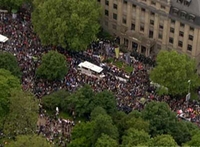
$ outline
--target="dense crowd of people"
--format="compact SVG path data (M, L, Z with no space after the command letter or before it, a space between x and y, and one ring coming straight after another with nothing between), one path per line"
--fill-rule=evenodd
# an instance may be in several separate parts
M36 68L40 65L42 55L46 53L50 50L54 50L55 48L51 46L42 46L38 36L33 31L30 14L26 9L22 9L19 13L16 19L13 19L11 14L7 13L0 13L0 33L8 37L10 39L5 43L0 43L0 50L12 53L17 57L22 73L22 77L21 81L23 90L28 90L34 93L37 98L41 99L42 97L60 89L65 89L72 92L83 86L85 84L89 84L97 92L104 90L110 90L115 94L117 102L117 106L119 110L122 110L128 113L133 110L141 110L144 108L145 104L153 100L162 101L167 102L173 111L177 112L177 115L183 118L198 124L200 123L200 108L198 102L190 102L189 104L183 99L172 99L168 96L160 97L156 95L155 88L150 82L148 73L149 67L154 66L155 65L155 61L140 55L136 53L132 53L131 64L134 70L129 74L111 64L102 64L99 55L103 55L107 57L115 57L114 48L114 44L108 41L101 40L91 43L89 50L77 53L63 49L58 47L57 50L66 56L66 58L70 63L69 71L63 80L55 81L49 81L36 78L35 73ZM38 124L38 134L42 134L51 142L56 138L61 145L62 143L70 140L70 133L75 123L71 120L65 120L61 118L50 118L41 112L40 117L45 120L43 124ZM77 69L77 65L81 62L86 60L104 68L104 73L105 77L100 79L84 75ZM119 60L125 61L125 57L121 55ZM120 77L127 80L125 81L115 77ZM141 102L142 97L146 102ZM102 49L106 49L106 52L102 52Z

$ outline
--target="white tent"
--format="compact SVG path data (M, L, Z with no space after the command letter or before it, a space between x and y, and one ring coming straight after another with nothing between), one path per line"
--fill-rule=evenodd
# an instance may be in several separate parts
M9 39L7 37L0 34L0 42L6 43L5 42Z

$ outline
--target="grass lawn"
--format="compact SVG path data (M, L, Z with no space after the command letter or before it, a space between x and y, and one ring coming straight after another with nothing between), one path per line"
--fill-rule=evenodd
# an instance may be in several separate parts
M118 61L114 61L114 58L109 58L104 61L107 63L111 63L120 69L123 69L126 73L130 74L133 70L133 67L128 65L122 61L116 60Z

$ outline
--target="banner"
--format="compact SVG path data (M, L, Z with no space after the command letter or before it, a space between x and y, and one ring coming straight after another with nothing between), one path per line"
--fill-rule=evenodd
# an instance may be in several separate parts
M115 48L115 53L117 60L119 57L119 47L117 48Z

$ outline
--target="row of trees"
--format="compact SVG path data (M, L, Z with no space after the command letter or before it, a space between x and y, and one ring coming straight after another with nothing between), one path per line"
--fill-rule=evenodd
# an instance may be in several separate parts
M61 90L44 97L42 101L45 108L54 111L56 106L60 107L61 111L66 113L71 114L71 110L75 111L76 116L84 117L86 121L77 124L73 130L72 135L72 139L69 145L70 147L81 146L85 147L92 146L106 146L111 147L120 146L124 147L141 146L167 146L186 145L192 145L194 146L200 143L197 138L200 137L200 131L198 127L193 123L184 121L180 121L176 118L176 114L172 112L167 104L163 102L151 102L146 105L144 110L140 112L135 110L128 114L117 110L116 105L116 101L112 93L105 91L95 94L89 86L86 85L77 91L71 94L65 91Z

